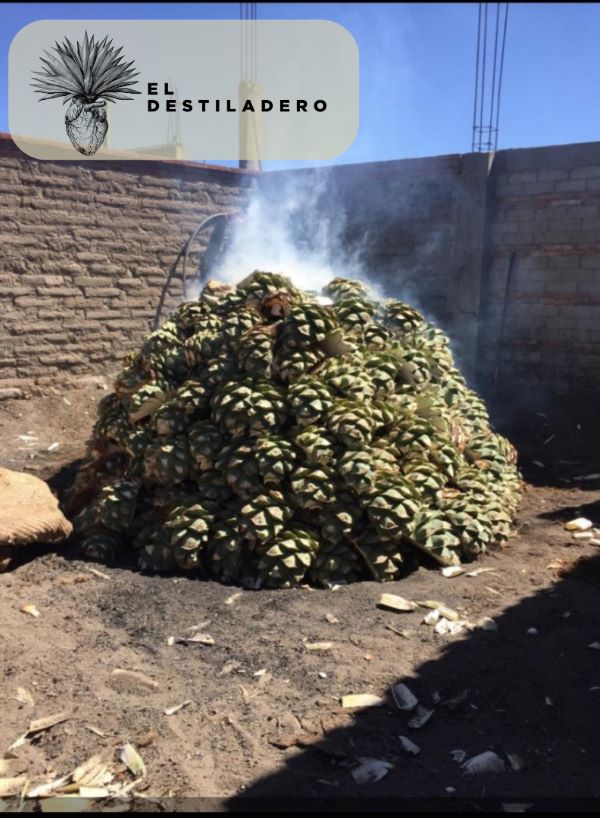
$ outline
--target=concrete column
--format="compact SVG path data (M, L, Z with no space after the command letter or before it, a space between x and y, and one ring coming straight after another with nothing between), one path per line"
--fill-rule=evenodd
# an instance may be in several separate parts
M257 83L247 80L242 80L239 85L239 167L250 170L261 171L262 138L262 126L261 111L262 87ZM246 100L250 100L255 110L242 112L242 108Z
M485 264L486 249L487 213L490 195L489 182L494 153L473 153L461 156L461 173L457 179L458 187L455 200L454 239L451 256L451 263L454 276L449 278L450 289L449 296L452 319L450 334L455 341L458 361L469 383L473 386L476 374L478 323L480 305L482 272Z

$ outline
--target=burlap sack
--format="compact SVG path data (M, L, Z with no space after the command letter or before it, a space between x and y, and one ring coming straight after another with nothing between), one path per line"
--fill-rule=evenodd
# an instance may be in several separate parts
M45 482L31 475L0 468L0 570L7 567L11 551L16 547L37 542L57 543L67 538L72 533L72 526L59 509L58 502Z

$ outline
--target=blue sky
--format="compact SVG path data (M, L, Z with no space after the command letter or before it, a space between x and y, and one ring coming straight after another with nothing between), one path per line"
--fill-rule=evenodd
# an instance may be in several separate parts
M343 25L354 35L359 47L361 71L360 130L354 143L335 163L359 162L466 152L470 151L475 71L477 4L394 3L384 4L338 3L258 3L259 19L331 19ZM600 3L510 3L500 119L499 149L600 140L600 108L598 101L600 81ZM8 131L6 103L8 47L15 33L26 24L37 19L159 18L238 19L239 3L2 3L0 86L3 90L3 103L0 109L0 131ZM301 162L270 163L266 168L299 166ZM495 3L489 6L495 17Z

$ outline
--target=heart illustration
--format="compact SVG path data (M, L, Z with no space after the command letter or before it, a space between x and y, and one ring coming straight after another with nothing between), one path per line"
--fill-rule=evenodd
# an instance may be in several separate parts
M67 133L72 144L78 152L88 156L95 154L102 144L106 135L108 128L106 113L106 101L99 101L88 103L76 98L72 102L65 115L65 122Z

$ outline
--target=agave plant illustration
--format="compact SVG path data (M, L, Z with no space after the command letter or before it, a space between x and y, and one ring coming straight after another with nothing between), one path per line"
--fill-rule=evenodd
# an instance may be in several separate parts
M57 56L44 51L45 57L40 57L44 70L33 72L34 80L31 84L37 93L42 95L39 101L64 97L63 104L70 100L70 104L65 116L66 130L71 142L78 152L88 156L96 153L102 144L108 130L106 111L107 101L130 100L132 94L142 93L132 87L137 84L138 72L134 70L133 61L125 62L121 54L122 48L115 49L107 36L101 41L95 41L94 36L89 38L86 30L83 43L77 42L75 48L66 36L62 45L57 42L52 49Z

